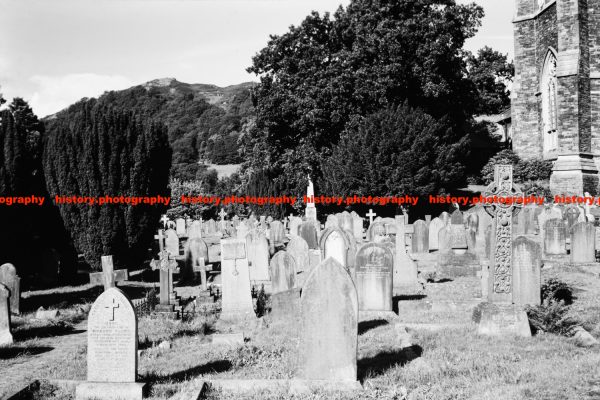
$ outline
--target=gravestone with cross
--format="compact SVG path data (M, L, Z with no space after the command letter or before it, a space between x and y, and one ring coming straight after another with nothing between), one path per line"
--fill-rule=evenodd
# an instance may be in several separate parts
M114 270L113 260L111 255L101 257L102 272L90 273L90 284L95 285L104 285L104 290L108 290L109 288L116 287L116 283L119 282L126 281L128 278L128 271L125 269L118 270Z
M226 239L221 241L221 273L222 295L222 308L220 320L226 322L235 322L237 321L256 318L252 301L249 269L247 247L245 239Z
M160 220L163 225L163 228L166 229L167 229L167 224L169 221L169 219L166 214L163 214Z
M486 205L486 210L493 218L490 262L488 284L488 303L482 306L478 329L478 333L488 335L507 335L532 336L527 316L523 308L519 305L513 304L513 244L513 232L512 225L514 213L518 212L522 204L515 202L497 202ZM499 198L522 197L523 193L513 184L513 165L495 165L494 181L488 187L484 194L485 197L497 196Z
M173 290L173 272L178 272L177 267L178 266L177 262L165 248L162 243L162 231L159 231L159 236L158 234L160 251L158 260L152 260L150 265L153 270L160 269L160 304L156 306L156 311L163 313L173 313L177 299L177 297Z
M227 214L224 210L223 208L222 208L219 213L220 220L219 225L219 229L221 232L225 232L226 228L225 218Z
M109 288L100 295L91 307L88 319L87 358L87 380L76 387L76 400L89 400L93 399L106 400L122 399L127 400L142 400L144 384L136 381L138 369L138 333L137 318L132 303L122 291L116 288Z

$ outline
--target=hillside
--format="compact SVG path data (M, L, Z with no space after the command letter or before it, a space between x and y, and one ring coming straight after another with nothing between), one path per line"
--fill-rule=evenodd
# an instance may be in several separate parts
M172 177L184 179L195 179L203 170L202 164L236 164L241 161L238 152L238 140L241 134L253 122L254 114L249 90L256 84L249 82L222 88L214 85L204 84L191 84L180 82L172 78L163 78L154 80L125 90L106 92L97 101L117 107L132 110L159 120L168 127L169 141L173 149ZM60 118L60 112L49 118Z

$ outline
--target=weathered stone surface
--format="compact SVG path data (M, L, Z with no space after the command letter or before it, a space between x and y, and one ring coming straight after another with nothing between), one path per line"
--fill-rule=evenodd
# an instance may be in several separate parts
M394 294L409 294L418 292L421 286L418 281L418 271L416 263L409 257L406 251L405 233L405 221L403 216L398 215L396 218L396 225L394 265L393 272L393 288Z
M359 302L359 310L364 311L392 311L393 283L393 256L391 251L386 247L379 244L369 243L360 247L357 253L356 260L356 284Z
M186 224L184 219L183 218L179 218L175 220L176 224L176 232L178 236L185 236L186 234Z
M450 220L450 224L457 225L462 225L464 224L463 215L461 211L457 209L451 215Z
M278 246L283 244L285 237L285 231L283 225L280 221L272 221L270 224L270 238L269 238L273 245Z
M412 245L411 249L413 253L429 253L429 228L426 222L422 220L417 220L413 225Z
M246 319L252 319L256 318L254 311L251 295L250 274L249 275L246 241L242 239L227 239L221 241L221 263L222 295L222 311L220 316L220 320L233 322Z
M559 255L566 254L566 229L563 220L559 219L550 219L545 222L544 231L544 252L548 255Z
M347 234L340 228L328 228L323 233L319 242L319 246L325 259L332 257L338 261L343 266L348 269L349 267L348 258L348 254L351 244Z
M289 290L276 293L271 295L271 313L270 311L271 320L290 323L295 323L299 319L301 314L300 307L300 295L301 291L300 288L294 288Z
M310 271L309 252L309 247L305 240L298 236L292 236L286 246L286 250L294 259L296 264L296 268L297 272Z
M13 338L11 332L11 321L10 317L9 304L10 292L8 288L4 285L0 283L0 346L12 344L13 342Z
M273 257L270 264L271 278L271 291L273 294L289 290L294 288L296 283L296 263L293 257L285 251L278 251Z
M358 300L356 289L348 273L341 264L333 258L328 258L313 270L307 280L303 289L301 300L301 347L298 377L310 380L329 381L356 381L357 377Z
M589 222L578 222L573 225L570 232L571 236L571 249L570 258L572 263L592 263L596 261L595 249L595 228L593 223Z
M513 302L518 305L537 305L541 304L541 272L542 256L540 246L535 242L522 236L515 239L513 243L512 258L513 280Z
M93 304L88 317L87 379L91 382L135 382L137 375L137 348L138 340L136 315L132 304L123 292L116 288L110 288L101 294Z
M439 218L434 218L429 225L429 250L439 250L439 231L445 227L445 223Z
M17 273L16 269L13 264L6 263L0 266L0 284L4 284L8 289L10 293L10 309L13 314L20 314L20 279Z
M267 281L270 279L269 270L269 244L264 234L258 230L252 230L246 237L247 252L249 267L251 281Z
M179 255L179 238L175 230L169 228L166 232L165 246L167 251L174 257L180 256Z
M512 336L531 337L531 332L527 315L521 307L509 304L482 303L477 311L480 315L478 325L478 334L493 336Z
M317 236L317 230L314 223L311 221L305 222L301 224L299 229L300 235L307 243L311 250L315 249L319 249L318 241Z

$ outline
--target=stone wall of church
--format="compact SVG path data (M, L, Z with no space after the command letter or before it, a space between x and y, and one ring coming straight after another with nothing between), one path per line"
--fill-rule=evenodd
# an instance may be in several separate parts
M535 18L528 18L537 11L537 0L517 0L517 14L514 26L515 48L515 77L512 94L513 149L523 159L543 158L541 100L540 91L540 79L548 48L558 49L558 30L556 4L551 5ZM519 21L520 17L526 19Z
M597 154L600 154L600 0L588 0L589 18L589 34L590 56L590 79L591 129L591 141L592 151Z

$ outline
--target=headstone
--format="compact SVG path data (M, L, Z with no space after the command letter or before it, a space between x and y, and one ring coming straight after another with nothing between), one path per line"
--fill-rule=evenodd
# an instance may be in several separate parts
M347 269L349 268L348 259L348 253L350 246L349 240L344 232L339 228L329 228L324 231L320 240L320 246L324 259L331 257L340 263L343 267Z
M544 208L542 212L538 215L538 219L539 235L541 239L543 245L545 238L545 225L547 220L554 219L562 219L562 214L560 209L553 207L549 206Z
M346 231L352 232L352 236L354 236L354 232L353 223L354 221L351 214L349 212L345 211L341 213L341 217L340 221L341 225L341 228Z
M185 261L185 270L187 273L182 275L192 274L197 271L201 273L201 281L203 289L206 290L207 279L205 262L209 259L208 246L206 242L201 237L194 237L188 239L184 249Z
M226 321L237 321L256 318L254 311L251 295L250 275L249 273L246 240L240 239L225 239L221 241L221 268L222 290L222 311L219 319Z
M361 246L358 251L356 257L356 284L358 295L360 311L375 311L392 312L393 285L393 255L389 248L379 244L369 243Z
M462 225L464 224L463 215L461 211L457 209L451 214L450 219L450 224L458 225Z
M309 254L309 250L308 245L305 240L298 236L292 236L286 247L286 251L293 257L296 263L296 269L298 273L305 272L310 272Z
M416 263L409 257L406 251L406 240L404 232L405 226L405 221L403 216L397 214L396 219L395 252L393 274L393 288L394 294L404 295L409 294L413 294L419 291L420 287L418 280L418 271Z
M325 223L325 227L326 229L331 228L338 228L341 226L338 216L334 214L329 214L331 215L328 215Z
M285 235L285 231L283 225L280 221L272 221L270 224L270 239L273 245L276 246L280 246L284 243Z
M188 237L191 238L201 238L202 236L202 221L200 220L197 220L193 221L189 229L188 230Z
M412 247L412 253L429 253L429 229L426 222L422 220L418 220L413 224Z
M317 236L317 231L314 223L310 222L305 222L301 224L299 229L300 235L307 243L311 250L315 249L319 249L318 241Z
M302 219L298 217L290 217L289 228L289 232L290 236L299 236L299 230L300 226L302 223Z
M580 215L580 210L577 206L573 205L568 205L564 211L564 213L563 218L565 222L566 230L569 231L573 225L577 223Z
M142 391L144 384L136 383L138 362L138 342L137 319L133 305L123 292L116 288L109 288L98 297L90 309L87 326L88 335L87 356L87 381L76 387L76 400L91 399L142 399Z
M541 247L534 241L522 236L515 239L513 243L512 257L513 279L513 303L520 305L528 305L535 306L541 304L541 268L542 260Z
M150 264L152 270L160 270L160 304L156 306L156 312L173 313L174 309L174 305L171 300L175 299L173 288L173 272L177 272L177 263L166 249L159 252L159 256L158 260L152 260Z
M353 220L353 233L356 240L360 242L363 240L363 229L364 219L354 212L352 213L351 213Z
M9 345L13 343L13 338L11 332L11 323L9 305L11 292L5 285L0 283L0 346Z
M573 225L570 232L571 238L571 250L570 257L571 263L593 263L596 261L595 250L595 227L593 223L589 222L578 222Z
M177 218L175 222L176 222L176 234L181 237L186 235L186 224L185 219L181 218Z
M239 239L246 239L246 238L249 233L249 228L246 222L241 222L238 226L236 232L236 237Z
M14 314L20 314L20 279L17 274L16 268L10 263L6 263L0 266L0 283L6 286L10 293L10 311Z
M178 257L179 255L179 238L175 230L169 228L166 232L165 248L172 256L173 257Z
M439 218L440 218L445 225L449 225L451 220L451 217L449 213L444 211L444 212L441 213Z
M227 214L224 210L223 207L218 214L220 218L219 223L219 231L224 232L225 232L226 228L226 223L225 218Z
M547 255L561 255L566 254L566 231L565 224L562 219L550 219L545 222L544 229L544 253Z
M246 243L247 259L249 267L249 275L251 281L269 281L270 278L269 273L269 244L263 232L256 230L252 230L246 237L245 241Z
M296 263L293 257L285 251L280 251L275 254L271 260L270 270L271 274L271 290L272 294L283 292L293 289L296 284Z
M466 229L467 247L471 252L476 253L477 239L478 232L479 228L479 215L475 213L468 213L465 218L466 222L465 227Z
M346 383L356 385L357 375L358 304L356 288L349 275L342 265L332 258L328 258L313 270L308 278L302 291L301 304L302 321L301 325L301 346L299 369L299 377L308 380Z
M216 223L213 219L209 219L203 226L205 226L207 236L215 236L217 233L217 228Z
M438 218L434 218L429 225L429 250L439 250L439 232L445 225L443 221Z

